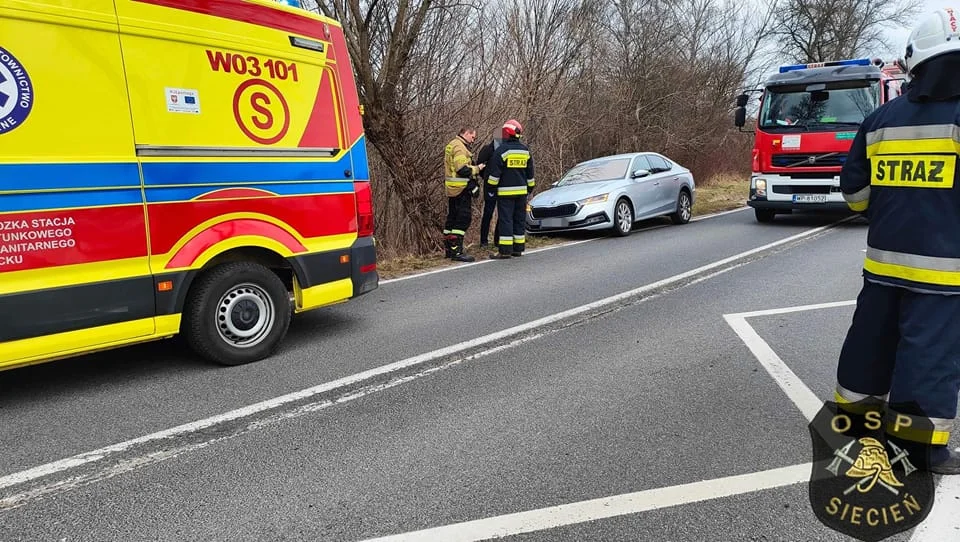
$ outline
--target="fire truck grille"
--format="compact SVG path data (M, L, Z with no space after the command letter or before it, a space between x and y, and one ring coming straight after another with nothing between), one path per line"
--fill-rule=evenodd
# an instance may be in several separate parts
M797 167L838 167L843 165L847 157L846 153L836 154L828 156L823 156L828 153L805 154L799 153L797 154L775 154L772 158L772 165L775 167L786 167L790 166Z
M565 204L553 207L532 207L531 212L533 218L538 219L560 217L572 215L577 212L577 204Z

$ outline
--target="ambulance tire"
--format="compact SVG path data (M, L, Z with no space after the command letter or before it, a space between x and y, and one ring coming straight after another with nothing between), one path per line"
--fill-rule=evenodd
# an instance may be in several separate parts
M211 268L199 277L192 287L184 309L182 331L191 349L203 358L221 365L234 366L261 360L273 354L287 333L293 312L289 292L278 276L265 266L250 262L231 262Z

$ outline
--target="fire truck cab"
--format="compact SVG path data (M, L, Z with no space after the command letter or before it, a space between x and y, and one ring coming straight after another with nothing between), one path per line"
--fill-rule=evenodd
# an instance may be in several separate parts
M839 189L839 175L854 137L863 119L881 105L900 95L905 72L898 62L886 63L879 59L862 58L818 63L780 66L778 73L771 75L761 89L751 91L761 93L752 156L752 173L750 183L748 205L754 208L757 222L772 222L777 214L789 214L795 211L849 210ZM745 93L738 96L735 125L741 129L745 124L749 95Z

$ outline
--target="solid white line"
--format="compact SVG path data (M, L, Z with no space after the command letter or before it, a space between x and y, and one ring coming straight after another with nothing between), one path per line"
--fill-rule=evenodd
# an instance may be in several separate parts
M453 264L436 269L379 281L379 285L384 285L392 283L449 271L466 268L482 264L490 263L494 260L477 260L479 261L459 264ZM527 251L527 254L533 254L553 249L569 247L603 239L605 237L599 237L590 239L560 243ZM747 209L748 207L741 208L710 214L692 218L689 222L694 222L722 216ZM632 233L638 233L666 227L666 225L659 224L636 230Z
M418 531L372 539L365 542L431 541L440 540L447 542L470 542L515 535L632 514L792 485L807 481L810 475L811 463L806 463L771 470L631 493L493 517Z
M842 221L811 229L646 285L641 287L493 333L325 383L217 415L150 434L4 476L0 478L0 489L17 485L103 459L141 444L197 432L215 425L236 420L373 378L505 339L649 292L709 271L766 250L826 231Z
M801 411L808 421L812 421L823 406L823 401L819 399L783 361L749 324L745 318L732 315L723 315L728 323L788 397Z
M823 309L828 308L833 308L857 304L855 299L853 300L841 301L790 307L754 311L729 314L725 316L740 318L747 318L783 314L802 311Z
M383 285L387 284L435 274L454 270L467 268L483 264L491 263L495 260L484 259L480 259L474 262L456 264L452 264L432 270L379 281L379 285ZM593 238L590 239L560 243L526 251L527 256L528 255L558 248L564 248L598 240L603 238Z
M951 476L943 476L937 489L934 505L926 519L915 530L909 542L940 542L960 539L960 490L960 476L953 475Z
M723 216L734 213L743 211L750 208L749 206L744 206L742 207L725 211L709 214L691 218L690 222L692 222Z

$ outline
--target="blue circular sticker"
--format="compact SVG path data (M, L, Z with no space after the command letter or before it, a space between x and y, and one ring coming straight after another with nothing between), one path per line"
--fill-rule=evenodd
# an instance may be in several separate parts
M17 128L24 123L31 112L34 100L34 89L30 78L22 64L8 51L0 46L0 136Z

